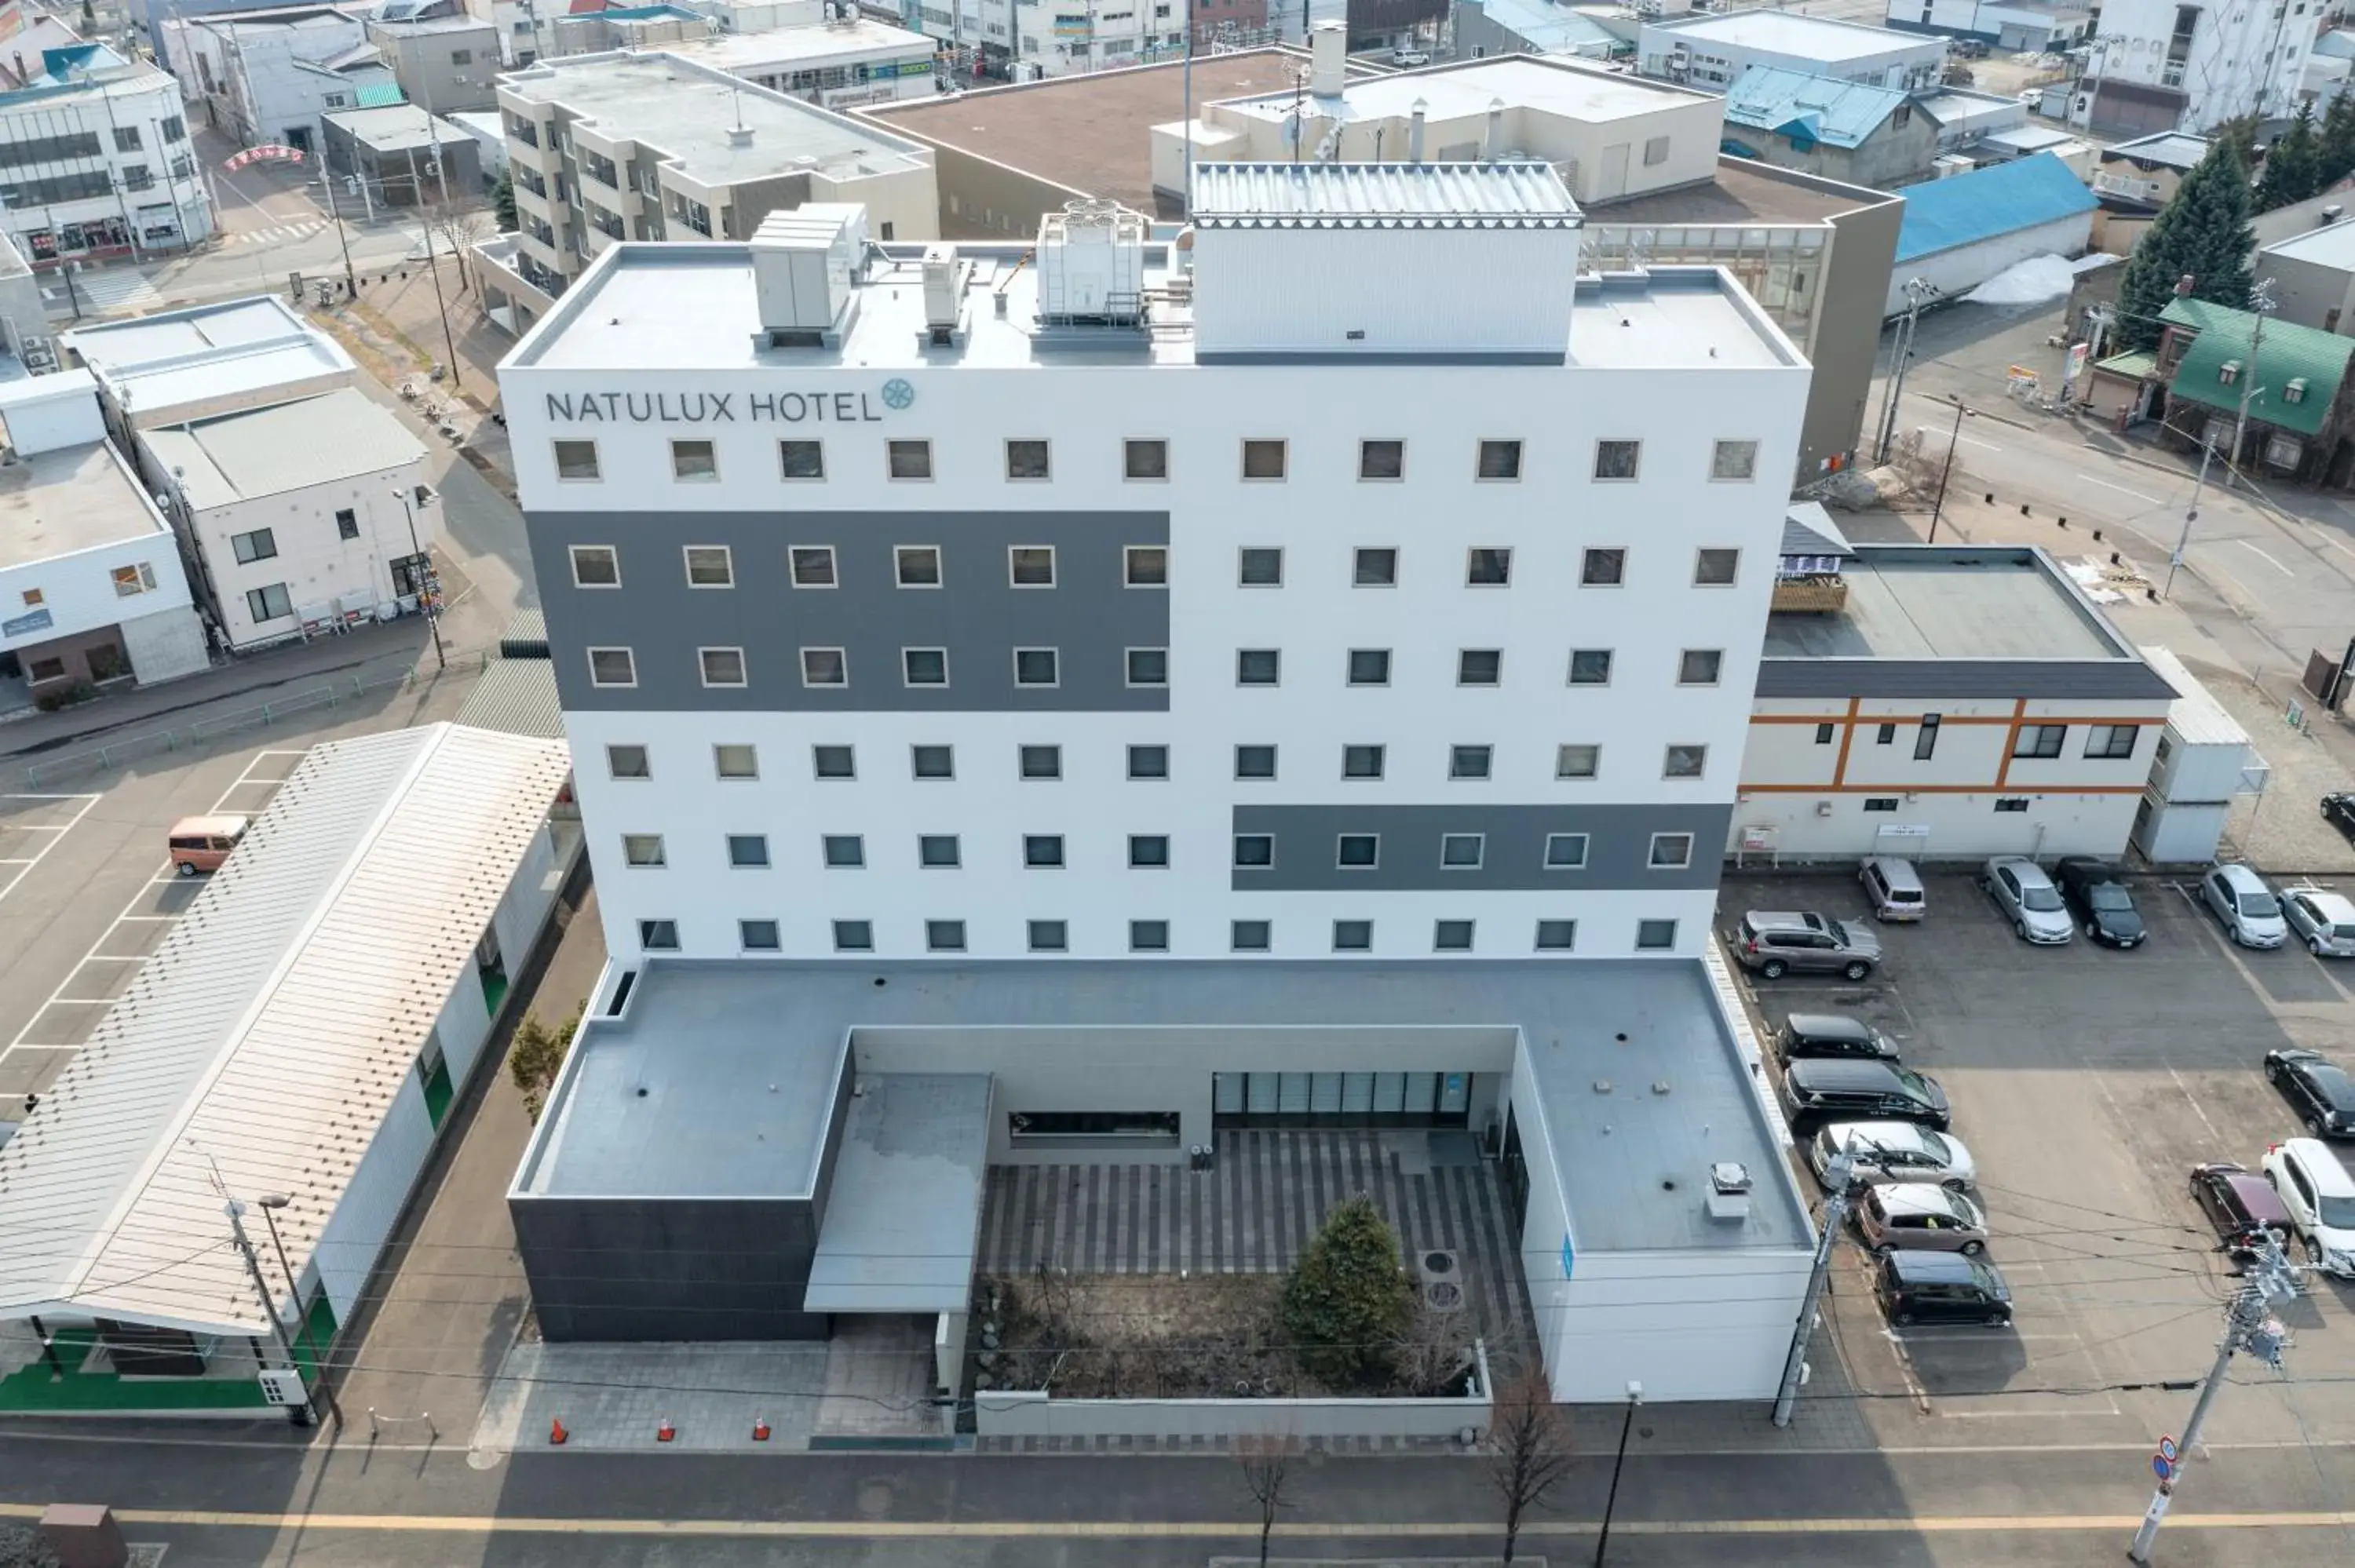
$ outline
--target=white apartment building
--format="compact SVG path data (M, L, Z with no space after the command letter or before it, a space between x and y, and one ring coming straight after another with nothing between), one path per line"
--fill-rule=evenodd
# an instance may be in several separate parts
M2237 117L2286 118L2296 111L2309 50L2325 25L2322 0L2233 0L2213 5L2179 4L2177 0L2105 0L2082 78L2069 101L2069 122L2111 134L2179 130L2203 134Z
M1945 38L1896 32L1887 28L1764 7L1645 21L1637 33L1637 69L1645 75L1723 93L1753 64L1909 90L1935 87L1942 79L1946 52Z
M1780 1373L1812 1238L1709 935L1809 371L1788 338L1722 270L1684 267L1578 278L1579 210L1550 167L1503 164L1202 165L1188 245L1149 239L1144 217L1103 202L1049 215L1033 244L879 248L854 203L774 215L749 242L613 248L505 361L501 386L612 960L509 1200L549 1338L819 1338L837 1314L936 1314L960 1344L984 1166L1111 1158L1185 1180L1188 1151L1256 1118L1475 1128L1516 1172L1505 1203L1558 1397L1756 1397ZM793 1226L749 1265L754 1209ZM923 1172L881 1154L922 1148Z
M242 145L274 142L313 154L321 147L321 116L360 106L365 87L392 88L393 74L368 39L358 6L312 5L261 12L167 20L170 51L192 113Z
M59 261L186 249L210 237L215 222L187 134L180 88L171 76L143 60L129 60L101 43L78 43L45 50L25 84L0 94L0 225L36 268Z
M971 58L989 59L1003 69L1018 60L1014 80L1027 80L1137 64L1184 51L1187 0L921 0L903 9L905 25ZM1263 10L1253 20L1264 24Z
M835 108L927 98L936 95L937 46L924 35L863 17L855 16L752 33L730 33L670 47L677 56L787 95Z

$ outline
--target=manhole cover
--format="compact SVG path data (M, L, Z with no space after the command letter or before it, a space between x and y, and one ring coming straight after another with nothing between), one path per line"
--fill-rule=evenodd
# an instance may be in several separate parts
M1433 1308L1449 1308L1461 1305L1462 1292L1457 1286L1450 1282L1440 1281L1430 1284L1426 1288L1426 1298Z
M1433 1273L1443 1273L1452 1271L1455 1266L1454 1255L1450 1252L1434 1250L1426 1253L1423 1261L1424 1270Z

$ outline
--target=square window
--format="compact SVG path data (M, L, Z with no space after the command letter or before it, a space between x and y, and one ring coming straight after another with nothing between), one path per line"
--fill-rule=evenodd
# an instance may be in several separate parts
M632 687L635 685L634 654L629 648L592 648L588 651L592 686L601 687Z
M1163 481L1168 476L1167 441L1160 439L1131 439L1124 441L1124 472L1126 479L1133 481Z
M961 952L965 950L965 923L961 919L932 919L924 922L928 950L935 952Z
M1673 919L1654 918L1638 921L1636 946L1638 950L1669 950L1675 948L1677 940L1678 922Z
M1485 854L1485 836L1477 833L1451 833L1443 835L1441 863L1444 870L1476 870L1481 868Z
M1055 581L1054 550L1049 546L1014 546L1009 548L1009 569L1011 585L1018 588L1052 588Z
M553 443L557 476L559 481L587 482L599 481L601 477L597 445L592 440L557 440Z
M1387 685L1390 680L1391 652L1387 650L1351 650L1348 656L1348 683L1353 686Z
M640 868L656 868L667 865L664 838L659 834L623 834L622 838L625 865Z
M2026 813L2030 803L2027 798L1998 798L1994 803L1994 810L1998 813Z
M1247 481L1280 481L1285 478L1287 462L1286 442L1281 440L1266 439L1247 439L1242 443L1241 477Z
M919 838L920 867L927 869L950 869L961 866L961 853L958 837L953 834L925 834Z
M773 952L781 949L780 924L774 919L741 919L739 923L740 946L745 952Z
M1732 586L1736 582L1741 551L1735 548L1702 548L1697 551L1693 581L1695 586L1709 587Z
M748 683L743 652L737 648L703 648L698 650L699 667L702 684L707 687L742 687Z
M788 549L792 585L796 588L832 588L837 586L835 554L832 546L795 546Z
M1457 683L1463 686L1496 686L1501 683L1501 650L1465 650L1459 652Z
M1237 655L1237 684L1247 686L1273 686L1279 684L1280 666L1280 652L1276 650L1240 650Z
M1452 745L1449 755L1449 778L1455 780L1486 780L1491 777L1494 747L1484 744Z
M1836 726L1833 723L1820 723L1815 727L1814 743L1820 746L1832 744L1835 737Z
M1273 839L1272 834L1261 833L1235 834L1233 841L1232 863L1237 868L1267 868L1273 864Z
M335 513L339 539L351 540L358 537L359 530L355 509L339 509Z
M1508 586L1511 560L1511 549L1501 547L1475 547L1468 552L1466 586Z
M730 867L739 869L767 868L770 864L767 836L757 834L730 834L727 841Z
M948 683L945 650L935 648L917 649L902 649L903 682L906 686L945 686Z
M1284 550L1280 547L1246 546L1240 549L1238 586L1246 587L1281 587L1283 580Z
M1599 744L1564 743L1557 747L1556 779L1589 780L1598 777L1600 748Z
M1027 923L1028 950L1035 952L1062 952L1068 949L1067 922L1058 919L1033 919Z
M1231 922L1231 949L1237 952L1267 952L1272 944L1272 923L1264 919L1238 919Z
M1520 478L1522 445L1519 440L1481 440L1478 444L1476 479L1482 481L1512 481Z
M1051 649L1017 649L1014 653L1017 685L1030 687L1053 687L1059 683L1058 651Z
M1061 779L1060 748L1059 745L1020 745L1018 748L1018 775L1024 780L1050 780Z
M1234 758L1234 777L1240 780L1273 780L1277 775L1277 747L1272 744L1244 744L1236 746Z
M1711 481L1746 482L1755 479L1758 442L1753 440L1720 440L1713 442L1710 472Z
M1623 586L1625 562L1625 549L1618 547L1586 548L1582 554L1581 587Z
M1372 947L1372 921L1365 919L1337 919L1333 922L1332 946L1335 952L1369 952Z
M1651 869L1682 869L1690 864L1694 836L1688 832L1658 832L1651 835L1647 863Z
M930 441L923 440L891 440L887 442L888 476L891 481L929 481L934 476Z
M911 747L911 776L916 780L947 780L954 778L953 746L940 744L917 744Z
M1168 657L1167 649L1155 648L1151 649L1130 649L1125 651L1125 667L1126 683L1132 687L1166 687L1168 683Z
M671 459L675 480L688 482L712 482L718 479L715 443L709 440L696 439L692 440L675 440L670 442Z
M1433 951L1453 952L1469 951L1473 949L1475 923L1468 919L1440 919L1434 922Z
M1403 460L1403 441L1396 440L1371 440L1360 441L1359 477L1360 481L1396 481L1402 478Z
M687 580L691 588L733 588L731 552L725 546L690 546L683 547Z
M1162 919L1139 919L1129 921L1129 948L1132 952L1167 952L1169 946L1169 922Z
M832 938L836 950L845 952L864 952L873 950L872 922L862 919L837 919L832 922Z
M1899 797L1867 797L1863 803L1863 810L1868 813L1894 813L1901 804Z
M1167 588L1167 549L1162 546L1131 546L1124 548L1124 585L1132 588Z
M1536 925L1535 949L1541 951L1569 951L1574 949L1576 923L1573 919L1539 919Z
M610 778L615 779L645 779L651 778L651 772L648 748L643 745L614 744L606 746Z
M847 685L847 658L841 648L803 648L800 652L803 683L807 687Z
M812 747L815 777L820 779L852 779L856 778L854 747L847 745L829 745L820 744Z
M822 442L813 440L780 440L779 446L781 477L786 481L819 481L825 479L825 471Z
M721 779L753 779L758 778L757 751L754 746L748 744L718 744L713 747L716 777Z
M824 835L822 842L824 864L830 869L858 869L864 867L863 838L858 835Z
M1169 776L1169 748L1166 744L1132 745L1127 747L1127 777L1132 780L1166 780Z
M1024 835L1024 866L1033 869L1059 869L1064 866L1064 842L1061 835Z
M1366 833L1338 834L1337 841L1337 866L1343 869L1375 869L1379 863L1379 834Z
M1130 835L1128 842L1128 865L1135 869L1165 869L1170 864L1170 840L1165 835Z
M1718 650L1686 650L1681 653L1677 683L1687 686L1713 686L1719 683L1723 652Z
M573 583L578 588L618 588L620 584L617 549L605 546L571 546L570 549ZM263 551L261 556L250 554L249 541L268 538L269 530L261 530L254 534L232 536L237 560L242 564L275 553L274 546Z
M1370 780L1382 779L1384 769L1384 746L1361 744L1344 746L1344 779Z
M1545 841L1543 865L1548 870L1582 869L1587 862L1589 835L1582 832L1548 833Z
M1007 478L1010 481L1042 481L1050 478L1049 442L1043 439L1013 439L1005 442Z
M935 546L897 546L894 552L896 580L900 588L936 588L942 586L943 575L941 551Z
M1397 587L1398 550L1394 547L1359 547L1353 551L1353 586L1389 588Z
M1608 683L1611 676L1612 652L1608 650L1574 650L1570 658L1569 683L1572 685L1600 685Z
M1633 440L1601 440L1596 444L1593 478L1600 481L1634 481L1637 476L1640 442Z
M2084 756L2090 758L2113 759L2129 758L2134 755L2140 731L2139 726L2129 725L2090 726Z
M665 918L650 918L638 921L638 931L642 949L650 952L670 952L678 950L680 945L676 920Z

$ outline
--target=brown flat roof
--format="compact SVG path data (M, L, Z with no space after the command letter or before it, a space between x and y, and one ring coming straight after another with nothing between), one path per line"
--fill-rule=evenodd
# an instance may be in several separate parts
M1157 202L1152 188L1149 128L1186 119L1185 67L1180 61L1002 86L937 100L870 108L863 113L901 132L992 160L1062 185L1173 221L1184 217L1174 203ZM1273 48L1197 58L1192 64L1192 95L1197 112L1206 102L1289 89L1307 60L1304 54Z
M1721 158L1713 182L1590 206L1584 211L1589 225L1661 224L1737 224L1748 222L1822 222L1847 212L1896 198L1885 194L1838 185L1729 156Z

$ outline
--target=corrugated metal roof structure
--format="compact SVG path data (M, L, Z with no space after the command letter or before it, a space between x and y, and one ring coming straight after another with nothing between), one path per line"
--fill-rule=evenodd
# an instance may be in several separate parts
M1192 222L1199 228L1561 228L1580 227L1582 217L1569 190L1550 165L1541 162L1487 164L1203 164L1196 167Z
M1903 263L2095 209L2097 198L2067 165L2051 154L2042 154L1907 187L1895 260Z
M1857 148L1908 101L1902 90L1769 66L1753 65L1746 69L1725 95L1725 123L1784 135L1801 150L1819 144L1841 148Z
M2261 340L2252 352L2254 313L2198 300L2173 300L2160 313L2160 321L2197 333L2179 362L2169 395L2238 414L2243 397L2255 388L2247 407L2251 418L2305 437L2319 433L2328 419L2355 352L2355 339L2277 320L2267 320Z
M455 722L467 726L501 733L561 740L565 732L553 665L545 657L503 658L488 665L455 716Z
M2168 713L2169 724L2185 743L2195 745L2247 745L2247 733L2171 650L2160 645L2141 646L2138 652L2168 682L2179 695Z
M515 611L500 634L499 653L503 659L547 659L550 657L544 611L534 608L523 608Z
M570 769L563 745L443 724L321 745L309 753L251 827L239 852L200 893L0 1158L0 1319L45 1313L101 1316L209 1334L264 1334L270 1319L229 1237L222 1194L290 1193L280 1228L299 1276L452 991L473 969L474 948Z

